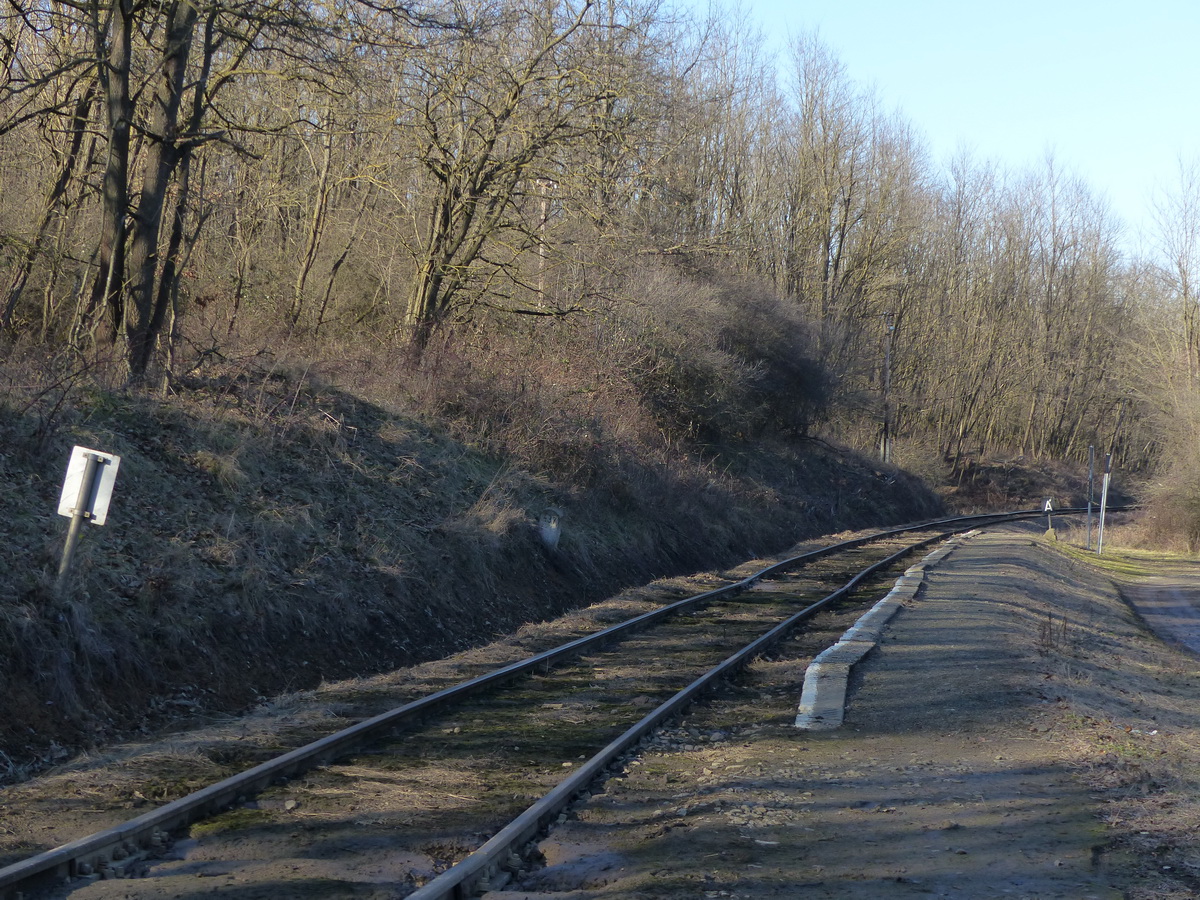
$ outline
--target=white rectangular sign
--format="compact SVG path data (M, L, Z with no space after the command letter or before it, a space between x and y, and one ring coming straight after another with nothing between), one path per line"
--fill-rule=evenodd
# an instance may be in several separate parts
M80 499L80 492L89 456L96 456L101 463L89 498L83 498L84 511L93 525L104 525L120 460L117 455L75 446L67 469L57 514L73 518Z

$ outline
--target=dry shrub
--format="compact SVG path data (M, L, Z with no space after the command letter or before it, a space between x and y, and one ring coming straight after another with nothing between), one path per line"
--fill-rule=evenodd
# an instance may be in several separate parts
M231 492L235 492L245 482L246 477L238 465L237 452L227 453L216 453L203 449L197 451L194 455L194 461L198 468L213 476L220 485Z
M802 436L823 417L828 397L828 379L813 358L809 325L796 305L779 299L764 287L743 282L700 283L663 267L650 267L638 274L639 303L614 310L615 349L629 378L660 425L679 439L712 443L753 439L769 431Z
M1200 454L1193 452L1184 459L1176 459L1169 467L1165 475L1148 490L1146 525L1153 542L1161 546L1183 548L1194 555L1200 548Z
M748 394L752 407L751 430L756 433L766 431L802 436L827 419L832 396L832 377L817 358L812 324L797 303L782 299L769 289L760 285L732 282L721 286L720 307L726 321L719 334L722 348L753 366L754 375Z
M704 284L652 263L628 274L618 293L636 298L571 318L541 320L483 319L434 344L419 358L398 354L387 367L372 361L370 374L359 369L350 378L369 394L417 411L449 427L454 438L573 489L602 487L618 499L646 489L647 470L663 466L681 476L697 453L720 453L772 435L792 437L805 434L824 414L828 382L810 354L809 329L798 309L766 291L736 283ZM707 484L712 473L697 479Z
M1167 356L1146 367L1144 391L1155 419L1154 426L1160 443L1156 457L1156 471L1144 494L1147 536L1161 545L1182 548L1193 554L1200 550L1200 404L1191 369L1181 357Z
M787 545L800 536L888 519L915 519L929 497L835 453L773 439L803 432L822 408L821 377L807 358L806 329L792 308L756 290L673 281L669 271L652 266L625 276L620 291L640 298L568 319L485 319L438 338L423 356L367 341L362 334L281 335L273 350L199 329L182 345L163 395L113 390L85 378L43 393L0 364L0 412L0 497L6 513L0 563L0 630L0 682L22 687L0 703L0 752L26 751L28 728L67 739L137 726L169 697L233 709L266 693L429 658L654 576L726 563ZM63 528L52 513L61 467L46 460L66 459L73 441L116 452L124 459L110 526L90 532L79 553L79 578L62 604L47 596ZM537 522L550 506L563 510L562 542L551 549L538 539Z
M1162 416L1164 444L1155 478L1145 491L1146 521L1147 535L1161 546L1184 547L1193 554L1200 550L1200 437L1200 410L1187 390L1167 390L1165 408L1169 413Z

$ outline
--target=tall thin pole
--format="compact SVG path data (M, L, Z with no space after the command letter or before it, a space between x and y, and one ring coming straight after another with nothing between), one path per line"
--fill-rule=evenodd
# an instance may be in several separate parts
M1106 455L1105 470L1102 485L1098 532L1097 548L1096 553L1102 556L1105 525L1107 501L1111 474L1111 469L1112 453L1111 452Z
M1086 549L1090 551L1092 547L1093 512L1094 490L1095 449L1094 445L1089 445L1089 457L1087 503L1087 524Z

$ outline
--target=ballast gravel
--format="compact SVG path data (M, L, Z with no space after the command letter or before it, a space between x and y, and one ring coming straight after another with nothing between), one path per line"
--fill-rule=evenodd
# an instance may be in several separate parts
M1128 825L1112 828L1113 810L1128 795L1119 776L1107 793L1097 772L1095 722L1119 728L1134 742L1149 743L1172 711L1160 699L1141 691L1137 704L1123 698L1121 667L1177 666L1195 699L1200 693L1193 660L1150 636L1104 573L1064 555L1038 531L1010 529L971 538L930 571L916 597L894 617L879 646L852 670L843 727L825 732L791 727L807 660L802 654L759 662L745 685L696 710L677 728L664 733L539 845L547 864L508 890L485 895L490 900L678 900L707 897L872 900L903 898L1117 900L1121 898L1195 897L1190 884L1138 853ZM715 729L723 739L701 744L690 736Z

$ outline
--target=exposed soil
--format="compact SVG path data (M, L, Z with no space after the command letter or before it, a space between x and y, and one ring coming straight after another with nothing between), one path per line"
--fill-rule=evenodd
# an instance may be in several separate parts
M1195 656L1151 636L1113 583L1143 582L1161 563L1124 557L1117 570L1107 571L1028 530L980 535L952 553L893 621L882 644L853 671L846 726L831 732L801 732L792 727L804 667L827 634L806 636L750 669L746 678L669 730L541 844L547 863L509 891L490 893L492 899L582 900L719 897L870 898L1182 898L1200 896L1197 785L1200 775L1200 671ZM136 798L129 760L146 759L147 748L129 748L117 762L84 763L0 795L6 830L35 835L44 827L64 836L120 796ZM72 887L71 898L146 896L269 896L246 889L240 873L261 882L272 866L270 847L243 846L236 865L193 857L183 841L174 868L169 894L150 894L152 882L104 881ZM523 648L632 610L630 597L473 653L394 676L390 682L434 683L479 665L520 654ZM383 683L351 682L290 699L269 721L323 730L346 709L337 704L382 692ZM246 743L269 745L274 740L262 721L246 721L168 741L178 765L242 734ZM349 896L331 887L348 873L327 871L316 857L305 873L279 872L292 896ZM405 861L364 855L360 896L401 897L386 870ZM1168 570L1177 585L1200 574L1197 563L1173 561ZM829 634L847 626L849 616L832 616L823 626Z

